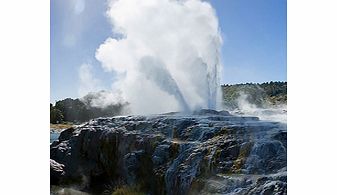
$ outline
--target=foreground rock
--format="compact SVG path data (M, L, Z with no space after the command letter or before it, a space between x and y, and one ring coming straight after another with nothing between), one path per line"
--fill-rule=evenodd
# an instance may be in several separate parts
M225 111L219 112L212 110L202 110L189 115L182 115L176 113L148 116L128 116L108 118L98 118L78 127L68 129L62 132L58 141L53 142L50 147L52 162L58 168L51 168L53 178L51 181L51 185L73 186L91 193L98 194L109 191L123 185L138 186L141 191L150 194L286 194L287 189L286 158L287 154L286 147L287 134L285 124L261 121L254 117L243 117L233 116Z

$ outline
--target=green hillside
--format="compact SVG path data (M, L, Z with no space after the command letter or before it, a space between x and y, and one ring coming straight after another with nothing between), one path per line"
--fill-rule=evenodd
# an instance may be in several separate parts
M267 82L262 84L254 83L239 84L231 85L222 85L224 104L227 108L237 108L237 99L241 96L246 96L246 100L250 103L254 104L260 107L275 106L287 103L287 82Z

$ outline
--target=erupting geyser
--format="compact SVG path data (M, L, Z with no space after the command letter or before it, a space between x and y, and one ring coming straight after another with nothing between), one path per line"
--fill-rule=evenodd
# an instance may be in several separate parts
M113 85L122 92L123 98L130 103L130 108L133 114L144 114L174 111L188 111L202 108L219 109L221 96L220 87L220 71L221 67L220 52L222 41L217 18L214 10L209 3L199 0L187 0L183 1L177 0L110 0L107 15L113 25L114 38L109 38L96 50L96 57L101 63L105 70L117 73L117 80Z

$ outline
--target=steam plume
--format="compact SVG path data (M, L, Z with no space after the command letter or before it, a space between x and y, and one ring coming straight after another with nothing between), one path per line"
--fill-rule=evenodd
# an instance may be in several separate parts
M172 111L187 111L202 108L209 108L214 109L219 108L221 95L219 82L220 68L220 50L222 42L215 12L209 3L199 0L110 0L107 15L113 26L114 34L118 34L120 38L109 38L96 50L96 57L101 63L103 68L107 71L114 71L119 75L116 83L124 99L130 103L130 108L133 113L139 114L156 113Z
M262 120L273 121L282 123L287 124L287 108L286 104L276 105L278 106L273 106L266 104L261 107L249 102L247 99L248 95L244 93L240 93L240 95L237 99L238 107L239 112L240 112L245 115L256 116L260 118Z
M83 96L89 93L90 92L94 91L99 88L101 88L101 82L97 78L96 79L92 73L92 69L93 69L92 65L88 64L82 64L79 69L79 73L80 85L78 92L79 96Z

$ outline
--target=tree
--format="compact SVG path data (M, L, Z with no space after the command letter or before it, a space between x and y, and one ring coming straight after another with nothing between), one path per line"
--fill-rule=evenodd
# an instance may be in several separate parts
M54 124L61 123L64 121L64 117L61 111L56 108L52 106L52 105L51 103L50 110L50 123Z
M63 113L65 122L66 121L77 122L83 122L89 120L91 116L90 111L83 102L82 102L78 99L74 99L69 98L59 101L56 102L55 107L61 111Z

